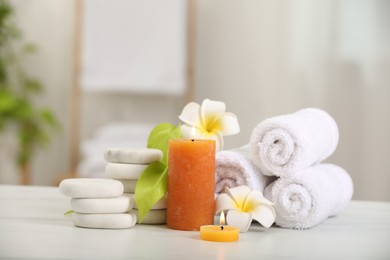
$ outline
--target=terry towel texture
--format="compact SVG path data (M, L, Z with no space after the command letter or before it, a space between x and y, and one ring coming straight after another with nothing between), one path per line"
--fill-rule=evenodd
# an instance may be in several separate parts
M265 192L265 197L273 202L276 213L276 218L275 223L282 228L305 229L310 228L320 223L329 217L335 215L345 208L351 199L353 191L353 185L352 180L348 173L340 167L332 164L319 164L278 179L266 187Z
M314 108L306 108L291 114L283 115L270 118L263 121L256 126L253 131L250 140L250 156L252 160L261 170L263 174L281 176L304 169L325 159L334 152L338 143L339 135L337 124L333 118L326 112L322 110Z
M260 170L257 166L253 164L249 158L249 149L248 145L239 148L233 150L221 151L216 154L216 188L215 192L220 193L224 190L225 186L231 188L242 185L246 185L252 189L257 190L263 192L265 186L269 184L273 177L266 176L262 174Z

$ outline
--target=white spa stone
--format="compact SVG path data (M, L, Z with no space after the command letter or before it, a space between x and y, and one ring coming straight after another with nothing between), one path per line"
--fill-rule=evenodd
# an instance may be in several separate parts
M124 193L134 193L135 191L136 185L138 180L122 179L117 179L118 182L119 180L122 184L124 189Z
M104 156L107 162L120 163L125 163L144 164L148 164L152 162L161 160L163 156L162 151L157 149L141 148L111 148L106 150Z
M167 198L166 196L162 198L152 206L151 210L166 209L167 207ZM135 194L133 193L124 193L123 196L127 196L130 199L133 206L133 209L138 209L135 198Z
M166 224L167 220L167 211L166 209L162 209L160 210L150 210L148 214L145 217L141 224ZM139 218L139 214L138 210L131 210L130 213L134 213L137 217L138 220Z
M109 198L121 196L123 194L124 190L123 184L119 181L111 179L95 178L70 178L62 181L59 186L59 190L63 195L74 198Z
M133 209L135 200L130 198L131 197L127 195L123 195L115 198L88 198L84 199L74 198L71 199L71 209L79 213L123 213L127 212L132 209Z
M134 226L137 222L137 218L136 214L132 213L107 214L87 214L74 212L72 215L72 220L75 225L79 227L89 228L110 229L121 229L130 228Z
M137 180L148 165L149 164L133 164L113 163L106 163L105 173L108 178L119 179L126 179Z

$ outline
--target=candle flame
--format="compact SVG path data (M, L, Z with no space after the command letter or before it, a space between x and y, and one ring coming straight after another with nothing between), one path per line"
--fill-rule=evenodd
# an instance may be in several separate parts
M223 210L220 215L220 225L225 225L225 215Z
M194 127L192 127L191 132L191 139L195 139L196 133L196 128Z

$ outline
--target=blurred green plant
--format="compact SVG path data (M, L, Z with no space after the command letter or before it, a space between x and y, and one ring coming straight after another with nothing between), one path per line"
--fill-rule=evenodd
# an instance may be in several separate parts
M14 12L13 7L8 0L0 0L0 135L10 125L16 130L19 141L19 145L17 162L21 170L26 169L32 158L35 149L39 146L49 143L51 130L59 127L58 121L52 112L47 108L42 108L35 104L33 99L43 93L44 88L40 81L29 75L23 67L23 60L29 55L33 54L36 50L35 45L23 43L22 34L14 20Z

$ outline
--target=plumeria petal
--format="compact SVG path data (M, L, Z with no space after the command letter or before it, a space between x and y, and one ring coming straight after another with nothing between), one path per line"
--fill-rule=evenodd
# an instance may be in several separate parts
M234 210L229 210L227 214L226 219L228 225L238 227L241 233L242 232L247 232L252 221L252 214L250 213L245 212L241 212Z
M201 116L205 115L205 113L214 115L218 117L224 114L226 110L226 106L224 102L220 101L216 101L208 99L204 99L201 106Z
M247 195L244 206L244 211L249 211L253 209L253 208L263 204L270 206L271 206L275 205L270 201L266 199L260 191L256 190L253 190Z
M220 131L220 126L218 125L220 116L223 116L226 110L226 106L224 102L218 101L214 101L209 99L204 99L200 108L200 113L202 125L205 131L211 132L212 131Z
M276 215L275 211L273 207L268 205L260 205L256 207L254 211L251 211L253 219L255 220L267 228L271 226L274 222L276 217Z
M190 102L183 108L182 112L179 116L179 119L186 124L187 124L191 126L198 126L201 124L200 113L200 105L194 102Z
M225 192L230 196L240 208L241 210L243 206L247 196L250 192L251 191L249 187L244 185L240 186L239 186L232 188L225 187Z
M226 210L236 210L238 207L234 200L232 200L230 196L224 193L218 195L215 201L215 213L216 215L220 213L221 211Z
M240 128L237 117L234 114L230 113L227 112L219 118L219 122L220 130L222 136L228 135L232 135L236 134L240 132Z
M199 138L202 139L208 139L215 140L216 144L216 152L217 152L223 149L223 143L224 145L223 139L219 133L212 133L201 131L203 132L199 132Z

